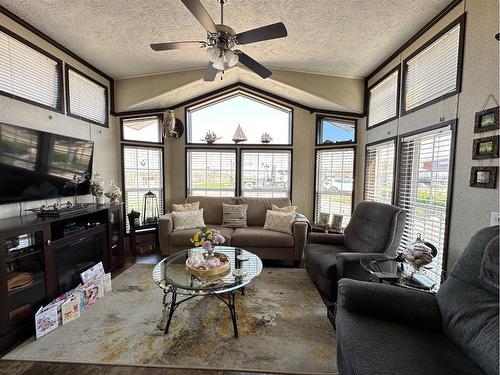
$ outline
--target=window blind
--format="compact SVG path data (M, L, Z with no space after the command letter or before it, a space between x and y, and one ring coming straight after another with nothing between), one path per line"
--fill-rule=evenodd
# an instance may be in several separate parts
M315 193L315 221L318 221L320 213L338 214L343 215L343 228L347 225L350 219L352 207L352 200L354 177L354 151L352 148L346 149L318 149L316 152L316 170Z
M142 219L144 196L148 191L152 191L157 196L159 209L159 213L163 215L163 202L164 198L163 181L163 151L159 148L155 148L124 146L123 151L124 175L124 194L125 210L127 214L133 209L141 213ZM127 230L129 229L129 224L126 220Z
M58 109L62 109L60 94L61 75L60 64L59 62L36 50L0 30L0 91L11 95L15 98L22 98L49 108Z
M242 160L241 179L241 191L243 196L252 197L290 197L291 171L291 151L251 151L243 150L241 153Z
M72 69L68 69L68 73L67 77L68 81L68 90L69 114L103 125L107 123L107 91L106 87L95 82L80 74Z
M457 85L461 24L458 24L451 29L435 41L413 57L406 61L405 66L405 83L404 106L406 111L413 109L433 100L453 92L457 90Z
M364 187L365 200L389 204L393 203L392 202L394 174L395 152L395 140L390 141L370 146L367 147L366 152L365 175L365 189Z
M369 102L368 125L370 127L397 116L398 98L399 70L396 70L386 78L374 86L369 91Z
M236 150L231 150L212 151L187 149L187 196L235 196L236 184Z
M423 239L431 243L437 247L438 253L432 264L432 269L427 272L428 278L437 285L441 282L443 263L443 251L445 247L445 234L447 223L448 194L450 186L450 167L452 130L447 129L439 132L425 133L402 141L399 168L400 175L398 185L398 205L406 211L406 222L400 246L401 250L407 249L415 240L418 233L422 234Z

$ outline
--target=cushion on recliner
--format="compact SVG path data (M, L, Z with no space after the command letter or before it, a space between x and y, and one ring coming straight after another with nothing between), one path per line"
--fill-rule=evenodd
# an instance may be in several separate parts
M318 272L325 277L335 279L336 263L337 254L348 251L344 246L309 243L304 251L305 260L308 267L315 272Z
M294 239L293 235L280 232L265 230L261 227L249 227L245 228L236 228L231 237L231 245L233 246L245 248L246 247L264 247L285 248L294 247Z
M185 199L185 203L190 203L199 202L199 207L205 209L203 214L205 223L208 227L209 224L222 225L223 217L223 210L222 205L223 203L230 204L236 204L237 198L231 197L217 197L195 196L190 196Z
M443 332L487 374L498 374L499 362L499 338L498 334L499 326L499 305L498 290L494 287L480 279L481 264L486 250L493 239L498 238L499 226L482 229L473 236L468 245L451 271L450 276L442 285L437 294L437 298L442 317Z
M244 197L240 197L236 199L238 204L248 204L247 213L247 222L248 226L264 226L266 215L267 210L272 210L272 206L273 204L279 207L290 206L291 202L289 198L260 198Z
M195 247L190 241L198 230L199 229L187 229L182 231L173 232L169 234L169 241L172 245L177 246L188 246ZM225 239L223 246L231 246L231 238L233 233L233 229L215 225L207 225L207 227L211 229L215 229L219 230Z
M480 277L481 281L493 287L498 290L499 288L499 268L500 264L499 259L499 236L497 236L489 242L486 248L481 265L480 273Z
M389 240L394 233L393 226L398 214L403 210L396 206L373 202L364 201L359 203L356 207L351 219L344 232L344 244L353 252L361 252L365 253L374 252L381 252L385 250Z

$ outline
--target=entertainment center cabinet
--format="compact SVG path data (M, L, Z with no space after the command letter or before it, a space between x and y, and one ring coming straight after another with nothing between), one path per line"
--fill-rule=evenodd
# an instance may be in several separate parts
M34 333L34 314L38 309L63 293L75 287L80 281L80 273L102 260L106 272L110 272L124 265L125 260L124 247L124 218L122 204L110 205L100 205L90 204L85 208L55 217L37 217L32 214L0 219L0 351L4 351L21 337L25 337Z

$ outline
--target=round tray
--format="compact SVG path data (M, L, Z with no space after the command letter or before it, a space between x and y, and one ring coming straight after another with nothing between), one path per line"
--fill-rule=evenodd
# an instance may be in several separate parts
M192 259L195 255L189 257L186 261L186 269L189 273L202 278L206 278L226 273L230 268L230 263L229 259L225 254L214 252L213 257L219 258L221 262L221 266L216 268L208 269L200 269L192 267L191 264Z

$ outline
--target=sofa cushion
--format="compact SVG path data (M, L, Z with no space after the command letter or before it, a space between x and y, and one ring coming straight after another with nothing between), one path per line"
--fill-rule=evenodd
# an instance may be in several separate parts
M223 203L223 226L230 228L240 228L247 227L247 204L231 205Z
M382 320L378 318L348 311L338 307L336 319L336 329L338 362L340 372L346 375L363 374L391 375L396 374L476 375L483 374L479 368L455 345L441 332L423 330L419 327Z
M211 224L218 225L222 225L223 215L222 203L231 204L236 204L236 198L232 197L216 197L194 196L188 196L184 202L189 203L199 202L199 207L204 209L204 220L207 225Z
M173 221L173 231L186 230L184 229L201 228L205 226L203 218L203 208L198 210L192 211L172 212L171 214Z
M199 208L199 202L193 202L195 203L179 204L172 204L172 211L177 212L181 212L198 210Z
M271 210L273 204L279 207L290 206L291 202L289 198L260 198L238 197L238 204L248 204L247 215L247 224L250 226L264 226L266 215L267 210Z
M282 212L267 210L265 223L263 229L273 231L286 233L293 234L292 229L296 214L292 212Z
M397 215L402 209L398 207L381 203L364 201L357 205L351 219L344 232L344 244L353 252L361 252L365 253L376 252L381 252L385 250L390 239L390 236L394 234L392 229Z
M185 229L187 230L178 231L174 232L169 235L169 244L176 246L188 246L195 247L190 241L198 230L199 229ZM225 239L224 246L231 246L231 238L233 233L233 229L215 225L206 225L210 229L215 229L219 230Z
M273 211L282 212L291 212L295 213L297 208L297 206L289 206L279 207L274 204L272 205L272 209Z
M286 248L294 246L294 239L293 235L284 233L265 230L261 227L249 227L245 228L236 228L231 237L231 245L243 248L248 247L265 247Z

